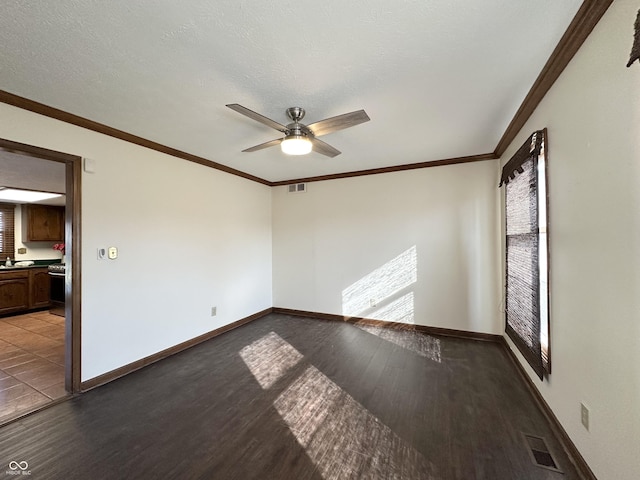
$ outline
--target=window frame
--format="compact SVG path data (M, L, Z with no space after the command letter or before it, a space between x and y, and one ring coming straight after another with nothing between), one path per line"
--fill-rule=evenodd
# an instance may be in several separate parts
M507 163L503 167L500 186L518 181L518 177L530 168L533 175L529 189L532 194L526 197L529 206L535 203L536 207L535 218L531 216L531 230L527 233L510 234L508 220L510 211L509 187L505 188L504 198L505 266L505 331L514 344L540 378L551 374L550 295L549 197L548 170L548 135L545 129L534 132ZM526 249L522 249L520 257L514 244L517 236L523 238L528 235L533 241L531 257L527 257ZM526 270L509 267L509 257L511 253L522 262L531 261L534 271L529 272L529 277ZM519 297L514 302L509 294L532 295L531 299ZM519 181L528 181L524 175ZM519 205L526 211L527 205ZM519 185L526 190L527 185Z

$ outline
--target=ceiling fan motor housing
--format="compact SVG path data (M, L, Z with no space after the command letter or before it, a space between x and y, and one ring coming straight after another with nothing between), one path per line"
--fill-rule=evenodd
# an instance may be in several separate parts
M302 125L298 123L292 123L286 126L287 130L286 135L289 136L312 136L312 132Z
M289 118L295 122L298 122L303 119L305 115L305 111L303 108L299 107L291 107L286 110L286 112Z

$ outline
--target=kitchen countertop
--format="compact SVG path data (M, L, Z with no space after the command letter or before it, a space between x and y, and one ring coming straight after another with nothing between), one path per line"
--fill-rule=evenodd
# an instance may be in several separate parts
M3 271L8 271L21 270L37 268L47 268L47 265L40 265L20 266L12 266L8 267L4 265L0 265L0 272Z
M26 269L41 268L45 268L53 264L62 264L61 259L44 259L40 260L31 260L35 264L28 266L16 266L15 263L11 266L7 267L3 260L0 264L0 271L10 271Z

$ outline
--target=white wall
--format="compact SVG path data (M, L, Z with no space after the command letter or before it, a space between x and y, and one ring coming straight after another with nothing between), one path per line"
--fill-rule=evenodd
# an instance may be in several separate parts
M344 314L487 333L501 333L499 310L499 193L497 187L499 168L497 160L476 163L309 183L307 193L288 193L286 186L273 188L273 264L274 306L333 314ZM415 251L416 276L412 278L412 247ZM351 286L353 293L349 299L343 299L344 294ZM377 307L368 306L373 297Z
M3 138L95 159L96 173L82 173L82 380L89 379L267 308L271 307L271 204L269 187L0 103L0 122ZM97 247L119 247L119 259L97 261ZM211 306L217 306L217 317L210 317Z
M637 480L640 475L640 266L640 64L626 67L632 43L634 22L639 5L637 1L616 0L502 158L506 162L532 131L546 126L548 130L551 264L550 293L552 373L548 381L540 382L522 358L533 380L596 475L600 479ZM580 422L580 401L590 408L590 432L585 431Z

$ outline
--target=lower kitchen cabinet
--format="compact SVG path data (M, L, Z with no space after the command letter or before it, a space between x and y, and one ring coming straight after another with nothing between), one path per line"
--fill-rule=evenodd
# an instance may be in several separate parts
M29 271L25 270L24 271L0 272L0 314L19 312L23 310L29 309L29 283L30 278Z
M36 308L47 308L50 304L50 280L46 266L45 268L35 268L19 270L4 271L0 271L0 314L18 313L24 311Z
M29 271L31 278L31 283L30 290L32 295L31 300L30 307L35 308L46 307L50 306L50 277L46 268L41 269L32 269Z

